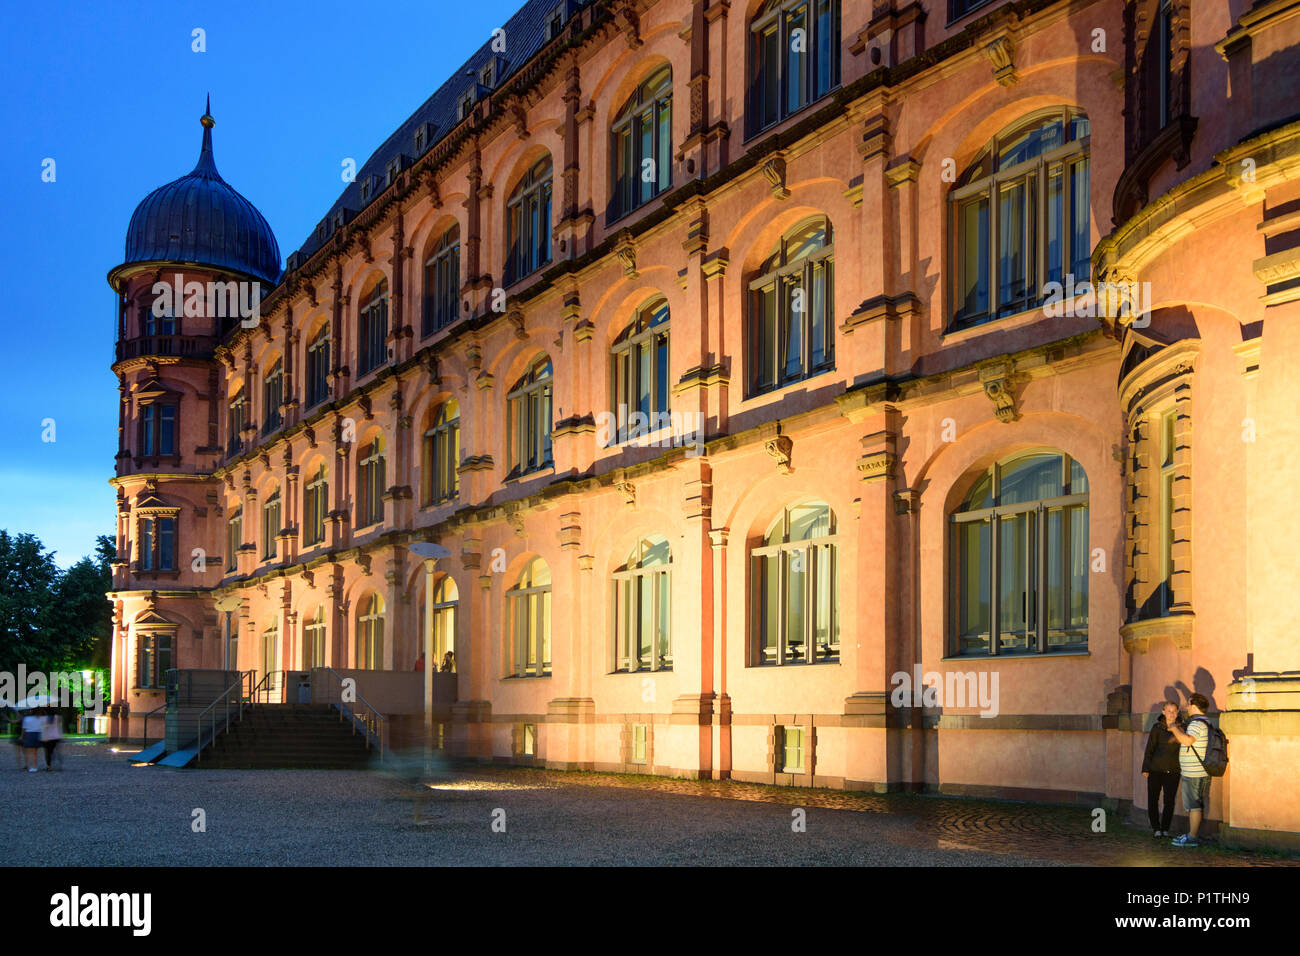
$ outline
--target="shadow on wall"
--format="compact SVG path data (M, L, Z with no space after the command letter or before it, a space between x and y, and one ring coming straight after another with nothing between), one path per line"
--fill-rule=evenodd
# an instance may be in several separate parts
M1194 686L1190 688L1182 680L1166 686L1164 700L1152 702L1148 710L1150 715L1158 715L1166 700L1178 703L1182 710L1186 709L1188 700L1193 693L1199 693L1209 700L1208 712L1212 714L1218 713L1220 708L1215 699L1214 693L1217 683L1211 673L1203 667L1198 667L1194 675L1193 682Z

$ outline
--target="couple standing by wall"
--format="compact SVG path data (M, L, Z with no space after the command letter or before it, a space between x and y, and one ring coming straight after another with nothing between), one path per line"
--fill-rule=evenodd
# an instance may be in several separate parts
M1149 820L1154 837L1169 836L1174 811L1175 791L1181 788L1183 805L1189 816L1189 832L1174 839L1171 844L1178 847L1199 846L1197 837L1201 821L1208 806L1210 775L1204 764L1210 725L1205 715L1210 701L1198 692L1189 698L1187 719L1182 719L1177 702L1165 701L1160 716L1150 731L1142 768L1143 776L1147 778ZM1163 794L1163 811L1160 810L1160 799Z

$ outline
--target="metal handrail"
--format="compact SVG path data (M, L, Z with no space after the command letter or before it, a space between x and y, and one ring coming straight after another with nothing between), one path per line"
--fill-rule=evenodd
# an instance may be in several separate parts
M216 739L217 706L224 703L225 718L222 733L228 731L230 726L230 696L233 690L240 692L237 702L236 721L242 721L245 704L244 685L246 681L250 686L249 700L251 700L251 690L252 680L255 675L255 671L241 672L239 679L229 685L225 691L196 717L196 762L201 762L201 754L204 746L202 721L205 715L212 711L211 725L212 731L209 741Z
M350 720L354 734L358 732L358 721L364 734L367 748L377 745L381 762L387 746L389 724L388 717L379 712L359 694L354 694L352 700L345 702L342 698L343 677L330 666L312 668L310 673L321 671L327 672L335 679L339 696L337 702L341 722L346 715ZM323 701L327 703L336 703L333 701Z
M165 711L168 705L165 702L144 715L144 724L142 736L142 748L147 748L149 739L147 733L148 725L150 717L156 715L161 711ZM165 729L164 731L164 741L165 739Z
M277 675L287 675L287 670L274 670L266 673L262 678L253 688L250 694L250 702L255 704L259 702L272 703L272 700L259 701L259 695L264 694L270 695L275 691L273 678ZM285 682L282 678L279 685L282 696L284 690Z

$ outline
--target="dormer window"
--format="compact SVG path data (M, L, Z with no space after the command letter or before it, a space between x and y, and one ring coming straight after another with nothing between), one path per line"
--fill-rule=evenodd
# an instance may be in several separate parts
M566 4L560 4L551 13L548 19L547 32L547 36L548 40L552 40L559 36L563 29L566 19Z
M403 154L399 154L387 163L385 177L385 187L391 186L409 163L408 157Z
M490 60L480 69L478 78L480 85L488 89L493 88L497 78L496 61L495 58Z
M369 201L371 197L373 184L372 178L368 177L361 182L360 191L360 196L363 203Z
M432 130L432 124L428 123L422 123L417 126L413 135L413 140L415 152L417 156L422 155L430 143Z
M475 95L473 91L468 91L461 97L458 110L458 118L463 121L472 113L475 103Z

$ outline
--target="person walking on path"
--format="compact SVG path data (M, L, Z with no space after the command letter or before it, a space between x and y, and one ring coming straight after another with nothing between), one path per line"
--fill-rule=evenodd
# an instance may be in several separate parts
M62 738L62 717L56 712L51 711L42 719L41 740L45 753L46 771L54 771L56 749ZM62 759L59 755L58 764L62 767Z
M1179 707L1175 702L1166 701L1159 716L1149 732L1141 773L1147 778L1148 817L1154 837L1169 836L1180 778L1179 743L1168 727L1186 728L1179 720ZM1163 793L1163 812L1160 808L1160 798Z
M1181 776L1181 793L1183 804L1189 815L1189 832L1173 840L1172 845L1180 847L1199 847L1198 831L1208 804L1210 785L1210 777L1203 764L1208 742L1209 723L1204 714L1210 703L1204 695L1193 693L1188 700L1188 717L1185 732L1175 724L1168 729L1180 745L1179 759Z
M22 720L22 744L26 759L28 772L37 772L37 753L41 739L41 718L34 713L27 713Z

